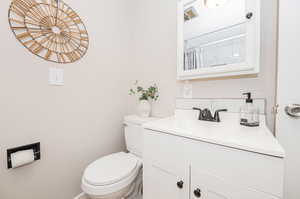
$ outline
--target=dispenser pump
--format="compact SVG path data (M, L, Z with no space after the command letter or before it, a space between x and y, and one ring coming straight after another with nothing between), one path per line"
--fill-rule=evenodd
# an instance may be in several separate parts
M251 97L251 93L249 92L247 93L243 93L243 95L247 96L246 100L244 101L246 102L240 109L240 124L244 126L251 127L255 127L259 126L259 111L258 107L255 107L254 103L253 105L253 100Z
M247 92L249 93L244 93L242 94L247 96L246 103L253 103L253 99L251 97L251 92Z

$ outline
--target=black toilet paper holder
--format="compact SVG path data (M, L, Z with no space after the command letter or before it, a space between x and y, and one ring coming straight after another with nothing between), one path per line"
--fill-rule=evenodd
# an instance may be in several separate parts
M12 168L11 155L12 154L17 152L26 150L30 150L32 149L34 153L34 160L36 161L41 159L40 142L32 144L9 149L7 151L7 165L8 169L10 169Z

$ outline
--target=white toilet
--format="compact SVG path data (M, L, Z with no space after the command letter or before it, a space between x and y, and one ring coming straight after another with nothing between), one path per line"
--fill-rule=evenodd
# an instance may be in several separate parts
M92 199L119 199L124 198L131 194L136 188L138 184L141 184L141 178L143 140L143 132L142 124L155 120L157 118L143 118L132 115L124 117L126 147L129 153L122 152L116 153L100 158L89 165L85 170L82 180L82 190Z

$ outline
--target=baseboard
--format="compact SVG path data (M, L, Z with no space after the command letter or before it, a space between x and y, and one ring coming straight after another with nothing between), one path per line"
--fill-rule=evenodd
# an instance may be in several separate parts
M87 195L84 193L82 193L80 194L74 198L72 199L89 199Z

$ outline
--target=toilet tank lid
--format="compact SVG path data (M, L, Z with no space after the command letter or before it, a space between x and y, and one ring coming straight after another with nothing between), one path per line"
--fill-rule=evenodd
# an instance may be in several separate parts
M161 118L153 117L143 117L136 115L127 115L129 116L125 116L124 119L124 123L127 124L132 124L141 125L148 122L154 121L159 119Z

